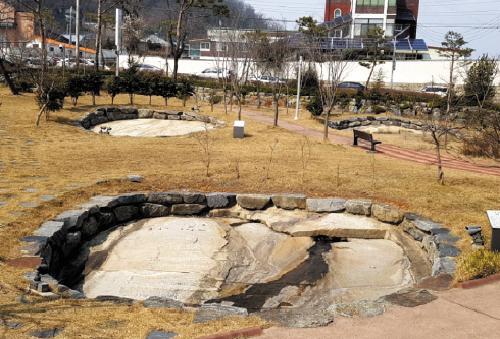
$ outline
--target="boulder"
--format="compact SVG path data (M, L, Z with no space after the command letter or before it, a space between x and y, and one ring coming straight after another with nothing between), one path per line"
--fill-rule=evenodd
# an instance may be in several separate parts
M128 194L124 194L117 197L111 201L108 205L108 207L113 208L118 206L129 205L140 204L145 203L148 197L146 194L142 193L130 193Z
M155 218L168 216L170 213L170 208L167 206L157 204L153 204L147 203L141 206L141 213L144 218Z
M271 309L262 311L259 315L262 318L270 322L280 324L281 326L295 328L313 328L326 326L334 321L334 313L321 307L292 307L288 308L284 307L279 309Z
M377 316L381 315L385 312L386 306L385 302L381 301L376 301L362 300L357 302L349 303L345 303L335 304L329 307L329 310L335 315L345 317L357 317L368 318Z
M135 183L139 183L143 182L144 178L143 176L139 175L128 175L127 178L129 181Z
M271 195L255 194L238 194L236 198L238 205L245 209L254 210L260 210L265 209L269 205L271 201Z
M138 118L141 119L152 119L154 114L154 111L149 109L139 109L138 112Z
M432 268L432 276L438 276L443 274L453 276L455 272L456 268L456 262L454 258L450 257L439 257L434 260Z
M345 207L346 201L342 199L332 198L334 199L307 199L306 202L307 209L309 212L324 213L330 213L341 212L345 211Z
M210 194L206 194L206 198L207 204L210 209L215 209L233 207L236 203L236 194L228 193L208 193Z
M219 304L204 304L199 308L198 308L195 314L193 322L196 323L202 323L221 319L226 317L241 316L245 317L248 316L248 312L246 308L243 308L225 305Z
M424 237L426 234L415 227L414 227L413 223L409 222L408 220L404 220L401 225L404 231L414 238L414 240L418 241L422 241Z
M51 328L49 329L43 329L35 330L29 333L30 335L31 336L37 338L53 338L59 335L63 330L62 328Z
M168 205L179 204L183 203L183 195L177 192L160 192L158 193L151 193L148 198L147 202L149 203L156 204Z
M442 225L435 222L431 220L412 213L405 214L405 219L411 222L418 229L426 233L429 233L433 235L449 232L449 230L445 229Z
M383 204L373 204L371 211L373 217L382 222L394 224L400 224L404 217L403 213L397 208L389 205Z
M49 237L53 236L54 233L62 229L64 225L64 221L47 221L42 224L34 233L35 236L44 237Z
M381 298L381 300L384 300L392 304L405 307L415 307L427 304L437 299L437 297L433 295L429 292L427 290L423 290L410 288L386 296Z
M135 206L129 206L131 205L127 206L120 206L115 208L114 211L115 216L118 223L121 223L133 220L134 219L139 215L139 208Z
M175 215L197 215L202 213L206 210L207 206L206 205L194 204L178 204L172 206L172 214Z
M166 114L162 112L154 112L153 115L153 119L166 120L167 118L167 114Z
M370 200L348 200L345 205L346 207L346 211L349 213L357 215L362 215L369 216L371 215L371 211L372 203Z
M77 232L73 233L68 233L66 236L66 240L62 247L63 255L66 257L70 256L73 252L74 251L80 247L82 239L82 233L80 232Z
M288 210L301 209L306 209L306 196L301 194L278 194L272 196L271 199L273 203L276 207Z
M203 204L206 202L206 198L205 194L201 193L189 192L182 192L181 194L183 198L183 202L186 204Z
M64 224L63 228L67 230L80 228L85 220L87 219L89 214L87 210L72 210L66 211L58 215L54 220L56 221L63 222Z
M94 216L90 216L83 224L81 230L84 239L88 239L93 237L94 235L98 233L99 229L99 224L96 217Z

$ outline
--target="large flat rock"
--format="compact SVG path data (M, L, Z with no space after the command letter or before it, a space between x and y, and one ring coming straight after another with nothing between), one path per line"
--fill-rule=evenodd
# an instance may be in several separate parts
M378 239L384 239L390 226L367 217L347 214L337 214L333 213L321 217L315 216L300 222L293 224L288 227L281 227L279 230L290 234L295 237L314 236L323 236L345 238Z
M122 120L109 122L104 124L95 126L92 130L96 133L100 133L102 127L107 127L111 128L110 135L115 136L148 137L169 137L187 135L193 133L205 131L205 123L197 121L162 120L156 119L137 119L133 120ZM214 129L213 125L207 123L207 129Z
M210 286L205 286L205 277L211 272L217 272L218 261L214 259L214 254L227 244L226 231L215 221L207 219L185 218L166 218L147 219L140 228L120 237L121 230L116 231L114 237L108 237L107 241L92 251L107 251L107 258L99 267L86 277L83 289L87 297L95 297L101 295L112 295L142 300L152 296L165 297L189 303L193 294L205 294L209 297L216 296L219 284L213 281ZM215 280L223 281L223 276L214 273Z

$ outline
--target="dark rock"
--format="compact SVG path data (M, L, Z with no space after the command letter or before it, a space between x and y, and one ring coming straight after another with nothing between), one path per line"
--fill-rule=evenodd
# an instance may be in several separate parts
M449 231L440 224L436 223L431 220L412 213L407 213L404 218L412 222L416 228L424 232L432 234L437 234Z
M42 224L34 233L35 236L42 237L49 237L53 236L54 233L62 229L64 225L64 221L47 221Z
M81 229L82 231L83 238L86 239L92 238L94 235L98 233L99 229L99 224L96 217L94 216L90 216L83 224Z
M452 275L455 273L456 267L456 263L455 258L451 257L439 257L434 260L432 268L432 276L438 276L442 274Z
M105 230L115 225L116 224L116 220L115 215L111 212L101 212L95 215L95 216L97 220L99 229L100 231Z
M201 193L196 193L188 192L184 193L185 192L181 193L183 197L183 202L186 204L202 204L206 203L206 198L205 194Z
M157 204L153 204L147 203L141 206L141 215L145 218L156 218L168 216L170 213L170 208L167 206Z
M45 329L37 330L30 332L30 334L32 337L39 338L53 338L59 335L63 330L62 328L52 328L50 329Z
M37 291L40 292L44 293L46 292L50 292L50 287L48 283L40 282L37 286Z
M153 117L154 111L149 109L138 109L138 119L152 119Z
M47 284L49 288L48 291L57 291L58 289L59 284L58 281L51 276L47 274L44 274L40 276L40 280L42 284L43 283ZM41 292L48 292L46 291L42 291L38 290Z
M100 208L112 207L109 205L118 197L112 196L107 196L99 195L101 196L96 196L92 197L88 203L81 205L81 208L89 210L89 214L93 214L99 211Z
M144 307L149 308L166 308L179 309L183 309L185 305L181 302L172 299L160 297L150 297L144 301Z
M64 229L68 230L81 228L82 225L84 221L88 218L89 214L90 213L86 210L82 209L83 210L72 210L66 211L62 213L55 218L56 221L59 221L64 222Z
M345 206L346 200L342 199L332 198L334 199L307 199L306 202L307 210L311 212L322 213L330 213L341 212L345 211Z
M17 322L6 320L0 318L0 326L3 326L13 330L19 329L23 327L23 324L19 322Z
M147 198L148 198L146 194L142 193L129 193L131 194L127 194L121 195L117 197L108 204L108 207L113 208L118 206L129 205L141 204L146 202Z
M135 206L120 206L113 209L117 222L120 223L130 221L138 217L139 213L139 208Z
M82 233L80 232L75 232L73 233L68 233L66 236L66 240L62 248L63 255L66 257L70 256L74 251L80 247L82 239Z
M183 197L180 193L176 192L162 192L158 193L151 193L148 198L147 202L154 204L171 205L176 204L180 204L184 202Z
M208 207L212 209L225 208L231 207L235 205L236 203L236 194L228 193L208 193L210 194L206 194L206 198Z
M438 244L437 249L437 255L440 257L458 257L460 254L460 250L454 246L453 245L443 244Z
M177 334L173 332L157 331L151 331L146 338L147 339L169 339L173 338L177 336Z
M300 209L306 209L306 196L301 194L278 194L272 196L271 199L273 203L276 207L289 210Z
M255 194L238 194L236 198L239 205L243 208L251 210L261 210L266 208L271 202L271 195Z
M427 304L437 299L437 297L433 295L427 290L415 289L406 289L395 293L381 298L392 304L401 306L406 307L416 307L422 305Z
M426 234L414 227L413 223L408 221L409 220L405 220L401 225L402 226L404 231L414 238L414 239L421 242Z
M178 204L172 206L172 211L171 211L173 215L197 215L202 213L207 209L207 205L191 204Z
M238 307L230 306L219 304L204 304L198 308L195 314L193 322L196 323L200 323L207 322L220 319L227 317L234 316L240 316L247 317L248 313L247 309Z

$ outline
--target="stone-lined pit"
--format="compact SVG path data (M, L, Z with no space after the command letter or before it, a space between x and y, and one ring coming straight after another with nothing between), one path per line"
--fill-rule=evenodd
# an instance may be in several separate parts
M87 114L78 122L82 127L88 130L92 130L96 133L105 133L114 136L153 137L169 137L185 135L221 127L226 123L215 118L194 113L164 110L140 109L133 107L101 107Z
M332 321L335 314L344 314L346 309L361 307L365 313L378 314L383 311L387 296L396 294L403 290L436 280L450 279L454 272L455 257L460 253L454 244L457 240L443 226L415 214L404 214L394 207L365 200L309 199L302 195L268 195L217 193L166 192L162 193L134 193L117 196L97 196L77 210L69 211L42 225L33 236L24 239L30 246L33 255L40 255L42 263L36 272L28 276L33 289L46 296L85 297L101 299L110 296L163 304L201 306L199 313L217 306L225 312L241 314L252 313L287 325L310 326L324 325Z

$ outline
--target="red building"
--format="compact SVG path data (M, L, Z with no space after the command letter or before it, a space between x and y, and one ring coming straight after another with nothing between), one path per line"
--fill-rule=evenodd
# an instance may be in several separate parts
M343 16L351 13L351 0L327 0L326 3L325 14L324 21L327 22L332 21L337 17Z

